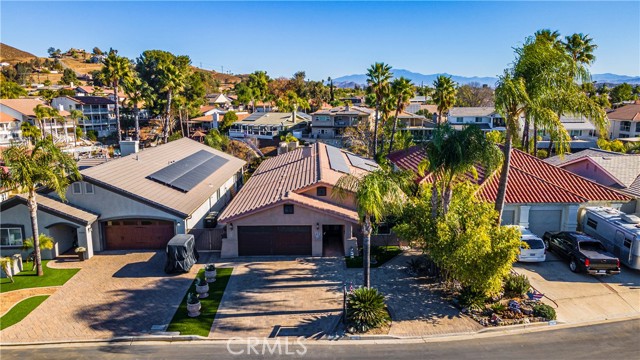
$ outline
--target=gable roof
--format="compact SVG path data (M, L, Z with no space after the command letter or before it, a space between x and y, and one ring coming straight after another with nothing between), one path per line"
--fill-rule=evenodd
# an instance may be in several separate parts
M621 107L607 114L608 118L613 120L636 121L640 121L640 103L635 103L633 104L628 104Z
M339 107L334 107L327 109L322 109L315 112L310 115L329 115L333 116L340 115L358 115L362 116L365 115L367 116L373 114L374 110L368 108L356 106L337 106Z
M304 206L331 213L332 215L356 222L359 220L356 209L333 204L311 197L297 193L318 184L335 185L338 179L345 174L333 169L337 166L331 164L331 158L338 155L345 163L350 173L356 176L362 176L369 172L356 166L350 161L365 160L341 149L320 143L311 145L310 156L304 156L303 147L269 159L264 160L233 200L221 214L219 218L219 222L228 222L285 202L294 202Z
M90 225L98 219L98 215L92 213L88 211L41 194L37 194L36 199L38 206L38 210L40 210L68 220L78 224L86 225ZM0 204L0 210L4 211L19 204L27 205L27 194L20 194L5 201Z
M17 121L19 121L19 120L10 115L3 112L0 112L0 123L9 123Z
M628 201L632 198L619 192L550 164L514 148L511 154L511 161L509 171L509 181L507 187L505 203L581 203L591 201ZM416 146L406 150L393 153L388 156L389 160L401 169L417 172L418 166L426 156L426 152L423 147ZM495 201L499 184L499 170L492 174L485 175L483 167L477 166L479 176L477 181L468 173L469 180L480 184L479 196L488 201ZM432 175L428 174L417 181L431 181Z
M36 117L34 109L37 105L44 105L49 107L45 102L39 99L29 98L23 99L0 99L0 104L10 108L26 116L32 117Z
M89 168L81 171L83 180L97 185L181 217L189 216L226 182L244 166L245 161L187 138L174 141ZM228 160L189 191L185 192L162 184L147 177L166 167L173 162L181 160L200 151L205 151Z

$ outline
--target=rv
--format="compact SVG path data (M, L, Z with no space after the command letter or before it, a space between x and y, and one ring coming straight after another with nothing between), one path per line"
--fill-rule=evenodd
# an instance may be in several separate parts
M621 260L625 264L631 268L636 269L640 269L640 217L633 215L629 215L615 209L606 207L587 207L581 222L582 228L585 233L599 239L609 251Z

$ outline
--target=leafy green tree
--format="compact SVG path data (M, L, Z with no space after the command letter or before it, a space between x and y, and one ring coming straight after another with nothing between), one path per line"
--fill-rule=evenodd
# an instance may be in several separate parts
M61 83L67 85L71 84L72 82L77 84L78 80L78 79L75 73L72 69L68 68L64 68L63 75L61 79Z
M120 108L119 93L119 87L121 83L129 81L129 78L132 77L132 71L129 59L117 55L117 51L112 50L104 60L104 67L102 68L101 77L104 82L109 84L114 88L115 100L116 101L115 112L117 127L118 142L122 140L122 135L121 128L119 106Z
M232 125L232 124L238 120L238 117L234 111L227 111L223 117L223 120L221 124L219 124L219 131L222 133L226 133Z
M484 107L493 105L493 90L487 85L481 85L475 81L474 82L460 86L457 90L455 103L459 106L466 107Z
M434 86L435 90L432 96L433 100L437 106L438 114L438 119L437 123L440 124L442 123L442 114L450 110L454 106L456 98L456 85L454 81L449 77L441 75L434 81Z
M256 112L255 111L255 100L259 100L264 101L268 95L268 89L269 77L265 71L255 71L254 73L250 74L247 80L246 84L251 91L248 93L251 95L252 111Z
M46 86L51 86L52 84L51 80L47 79L45 81L44 79L43 85Z
M285 95L277 100L276 103L280 112L292 112L300 108L305 110L310 108L310 105L307 100L298 96L297 93L292 90L288 90Z
M224 151L226 149L230 142L229 138L223 135L216 129L211 129L208 134L204 138L204 144L218 150Z
M342 176L335 185L333 195L339 198L344 198L349 195L354 195L364 237L363 246L364 287L370 287L370 268L371 236L374 225L381 222L386 216L400 212L407 197L405 191L411 184L412 174L404 172L394 172L385 168L381 168L362 177L358 177L350 174Z
M38 277L43 275L41 259L37 212L38 206L36 196L36 188L46 187L56 192L61 199L65 201L65 192L70 182L82 179L76 164L72 157L64 153L48 139L37 141L33 148L21 145L12 145L2 153L9 172L0 172L0 182L3 187L16 190L22 193L27 193L27 206L30 213L32 232L34 241L35 261Z
M95 55L101 55L103 54L102 50L98 47L94 47L92 51L92 54Z
M391 66L381 62L375 62L367 71L367 84L368 86L367 91L372 94L375 100L375 114L373 140L373 153L374 159L377 155L378 149L378 130L382 103L384 98L389 94L390 88L390 81L392 77Z
M27 95L27 91L17 83L12 81L8 81L4 79L4 78L0 80L0 98L5 99L16 99Z
M398 119L400 115L404 110L409 103L409 100L413 97L414 93L414 87L410 80L404 77L400 77L393 80L390 87L391 91L391 95L395 101L395 116L392 130L390 140L389 149L389 153L391 153L393 149L394 139L397 127Z
M42 132L39 127L32 125L28 122L22 122L20 126L21 130L22 137L28 139L30 145L34 145L36 141L42 137Z
M633 87L627 83L623 83L616 86L611 90L610 94L611 102L615 104L616 103L620 103L624 101L634 100Z

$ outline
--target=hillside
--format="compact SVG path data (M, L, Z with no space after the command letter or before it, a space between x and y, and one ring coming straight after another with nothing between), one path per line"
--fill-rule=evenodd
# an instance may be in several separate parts
M32 59L36 58L36 56L30 53L20 50L16 48L0 42L0 61L5 62L14 63L28 61Z

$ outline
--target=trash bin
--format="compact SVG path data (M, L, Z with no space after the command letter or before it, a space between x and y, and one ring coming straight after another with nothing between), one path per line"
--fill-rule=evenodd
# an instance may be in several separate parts
M189 234L178 234L171 239L167 245L166 250L166 257L165 272L169 274L172 273L180 273L189 272L192 266L196 263L199 258L199 255L195 247L195 239L193 235Z

